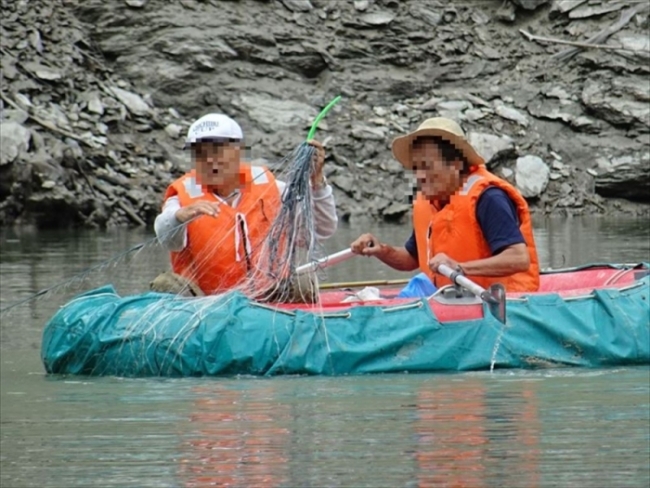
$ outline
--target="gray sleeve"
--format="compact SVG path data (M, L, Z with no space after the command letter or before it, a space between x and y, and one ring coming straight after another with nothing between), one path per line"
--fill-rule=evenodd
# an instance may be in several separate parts
M178 197L174 196L167 199L164 204L162 212L156 218L154 224L154 229L159 242L165 248L169 251L173 251L177 252L183 250L187 244L187 231L186 226L180 223L175 216L177 210L181 208Z
M324 240L329 238L336 232L338 224L338 219L332 186L328 185L313 191L314 212L315 228L318 240Z

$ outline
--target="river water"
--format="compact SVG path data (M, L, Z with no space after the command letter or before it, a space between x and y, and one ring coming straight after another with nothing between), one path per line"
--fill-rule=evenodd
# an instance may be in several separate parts
M0 316L0 486L10 488L39 487L197 487L202 486L287 487L650 487L650 368L572 369L324 378L308 377L189 379L130 379L45 376L39 357L41 335L45 322L63 302L79 292L111 281L122 294L144 290L151 279L168 265L166 255L151 245L78 280ZM14 303L151 238L150 231L78 232L5 231L0 234L0 309ZM650 262L650 232L647 221L586 218L537 220L535 232L542 267L572 266L592 262ZM371 259L357 257L327 272L329 282L404 277ZM398 245L408 237L409 227L372 224L365 228L342 225L339 233L326 244L330 253L345 248L360 232L370 230L384 240Z

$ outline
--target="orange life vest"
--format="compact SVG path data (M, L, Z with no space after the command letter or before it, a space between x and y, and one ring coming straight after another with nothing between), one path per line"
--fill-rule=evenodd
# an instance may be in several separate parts
M470 174L462 188L451 197L448 204L439 210L420 193L416 196L413 209L413 223L418 251L418 261L421 271L428 275L437 287L451 284L450 280L444 276L432 273L428 265L429 259L439 253L444 253L456 261L463 262L487 258L493 255L484 237L476 216L476 205L481 194L490 186L495 186L505 191L514 203L517 211L521 229L530 257L529 270L502 277L491 277L471 276L472 281L485 288L497 282L502 283L508 292L517 292L536 291L539 286L539 266L537 254L527 202L513 186L486 170L484 166L480 166Z
M242 184L240 198L236 209L225 203L219 206L220 212L216 217L202 216L187 223L187 245L181 252L171 252L171 260L173 271L196 282L204 293L211 294L227 291L243 281L249 272L257 266L260 256L260 244L266 236L280 206L281 200L274 176L266 167L241 164L240 171ZM221 201L212 193L197 183L195 171L193 170L171 183L165 194L165 200L172 196L178 196L182 208L200 201L217 202Z

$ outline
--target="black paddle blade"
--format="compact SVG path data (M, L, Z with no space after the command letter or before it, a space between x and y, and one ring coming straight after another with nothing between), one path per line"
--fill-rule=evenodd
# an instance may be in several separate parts
M497 283L490 286L487 290L490 296L490 300L488 301L488 305L491 312L498 320L504 324L506 323L506 291L504 285Z

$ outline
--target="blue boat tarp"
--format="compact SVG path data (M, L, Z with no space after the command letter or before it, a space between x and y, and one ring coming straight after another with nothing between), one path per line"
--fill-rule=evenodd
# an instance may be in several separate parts
M333 375L402 372L488 370L498 340L496 368L527 368L565 366L597 367L619 365L650 364L650 315L649 278L645 277L627 288L596 290L588 296L565 300L555 293L529 295L523 300L508 300L506 327L497 321L485 307L483 319L440 323L424 299L393 307L362 305L345 311L322 314L303 311L282 311L253 303L238 292L228 296L184 299L165 294L151 293L122 297L109 285L78 296L62 307L47 324L44 331L41 355L46 371L54 374L105 375L129 377L308 374Z

